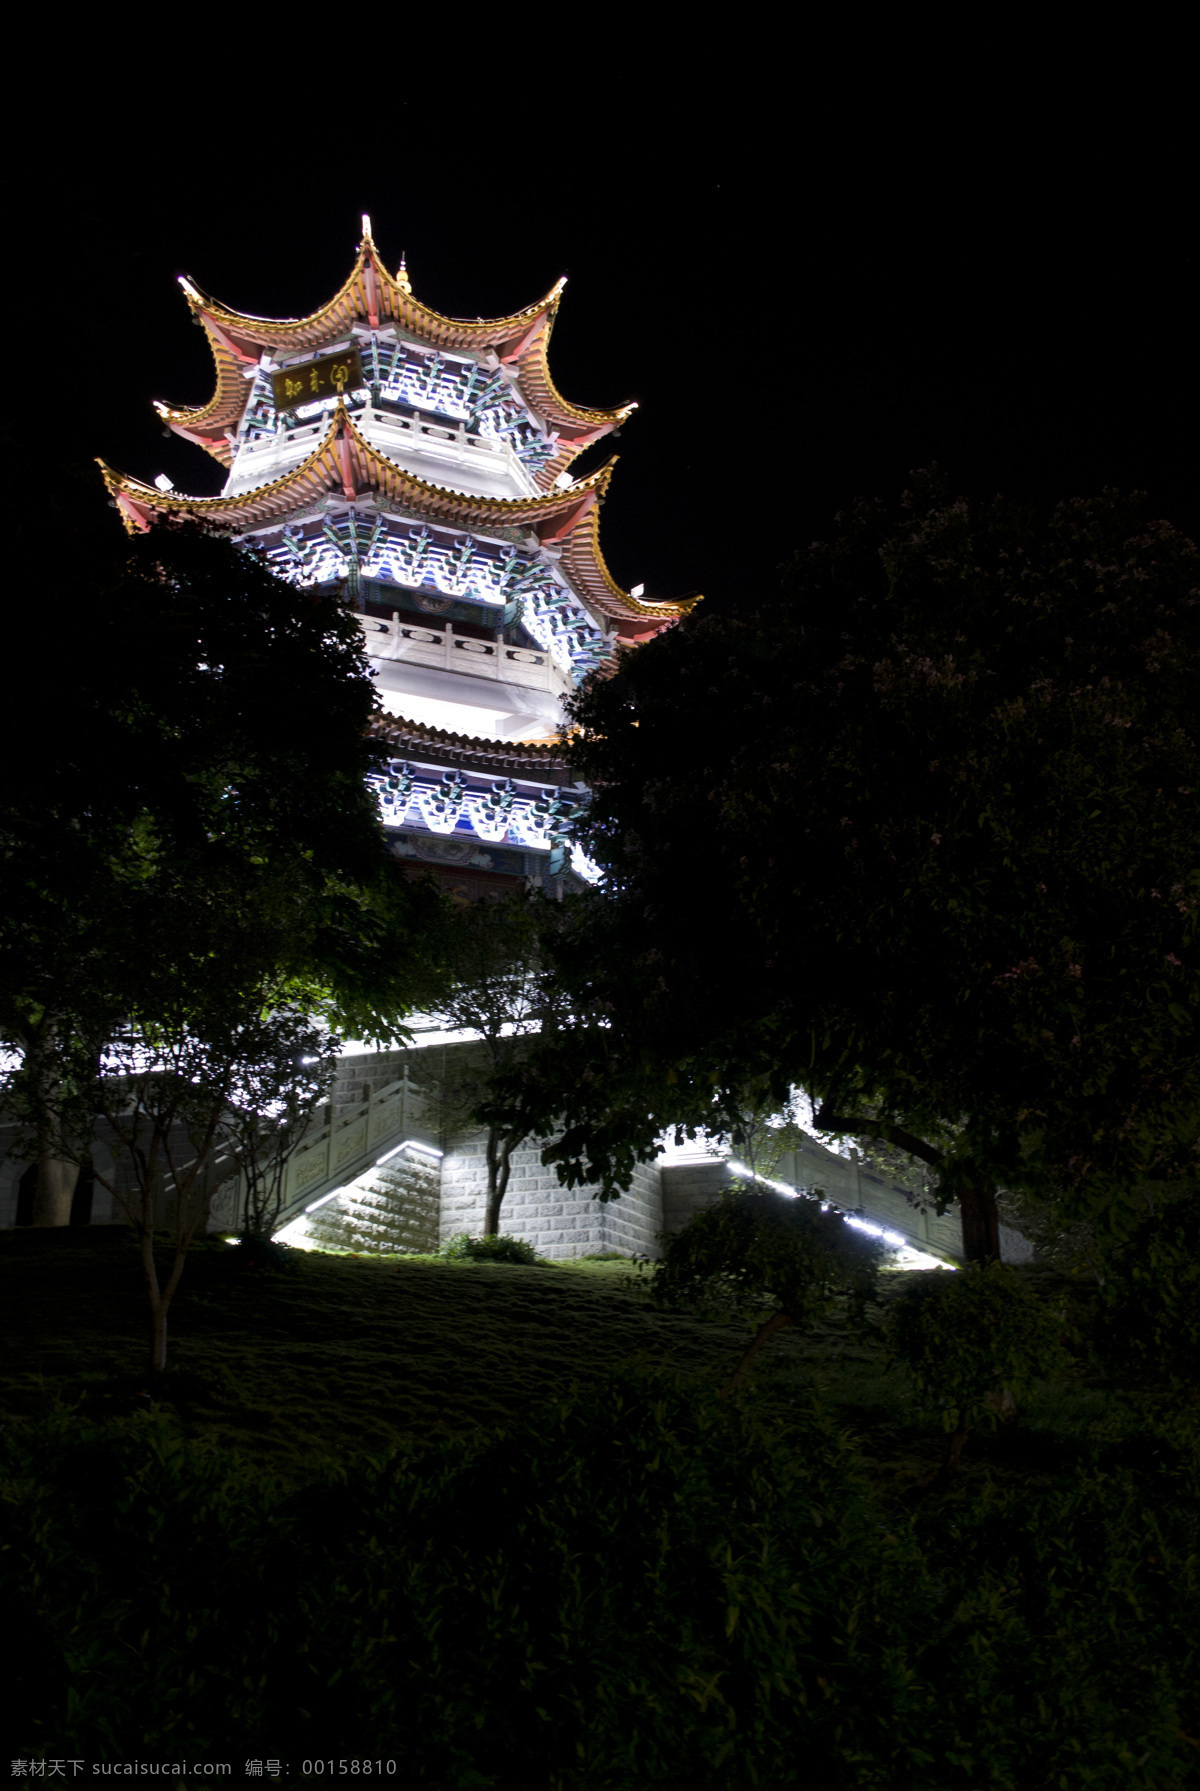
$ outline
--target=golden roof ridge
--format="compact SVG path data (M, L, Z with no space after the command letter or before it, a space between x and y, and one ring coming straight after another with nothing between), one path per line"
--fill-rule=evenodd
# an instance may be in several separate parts
M548 351L550 332L548 327L529 345L520 362L519 386L530 407L544 416L548 408L539 395L526 392L526 382L535 374L544 387L546 395L553 409L547 420L553 422L557 413L561 420L583 423L599 432L618 427L638 408L636 400L609 408L580 406L565 398L555 384L549 370ZM532 364L527 370L526 359Z
M189 277L180 281L192 310L232 333L246 336L248 340L260 339L261 347L271 346L277 332L289 337L301 331L311 332L333 322L345 325L347 314L337 317L338 309L352 299L363 301L354 314L367 322L373 310L379 316L383 308L371 306L363 280L368 266L391 300L390 316L419 336L422 331L412 327L412 319L427 319L436 327L432 346L450 346L437 340L436 330L464 331L464 343L489 335L500 343L557 304L566 281L562 276L546 294L519 311L499 318L457 319L437 312L416 299L401 282L389 273L371 237L363 236L349 277L328 302L303 318L272 318L233 310L199 288Z
M358 428L353 417L345 408L343 400L339 398L335 421L340 417L368 460L400 473L405 480L431 496L450 496L467 502L502 507L506 514L527 513L527 507L539 509L538 520L550 520L556 509L565 512L583 499L594 494L599 498L605 495L619 457L614 454L591 474L567 486L526 498L495 498L455 492L453 488L437 486L415 474L409 473L372 444ZM541 508L548 499L553 507L542 515Z

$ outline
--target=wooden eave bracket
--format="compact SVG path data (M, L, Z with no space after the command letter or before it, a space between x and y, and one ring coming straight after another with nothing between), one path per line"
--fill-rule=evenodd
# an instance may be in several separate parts
M148 532L151 525L144 511L131 500L124 492L118 491L116 495L116 502L129 532Z
M233 354L242 365L257 365L260 358L260 352L249 353L238 345L234 338L215 321L209 312L202 310L200 314L206 330L229 352Z
M220 453L227 444L223 433L211 436L205 436L168 418L163 418L172 432L211 453Z
M497 348L499 363L506 366L518 364L528 349L543 331L548 329L549 321L547 313L543 312L520 336Z
M560 515L548 518L536 524L536 532L541 543L545 545L565 540L589 514L598 501L598 493L594 490L588 492L576 503Z

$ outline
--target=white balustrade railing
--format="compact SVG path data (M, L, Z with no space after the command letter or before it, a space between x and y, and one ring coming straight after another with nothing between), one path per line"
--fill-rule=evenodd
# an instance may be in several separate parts
M424 1104L412 1083L402 1076L346 1108L325 1108L290 1155L284 1169L280 1213L281 1223L296 1215L308 1199L317 1199L324 1186L360 1172L391 1138L421 1130ZM209 1230L232 1230L239 1224L245 1203L244 1179L240 1169L234 1169L232 1154L227 1148L216 1154L203 1175L215 1192ZM170 1185L164 1191L164 1200L170 1202Z
M474 677L491 679L529 689L551 691L562 698L573 689L573 679L546 651L510 646L500 641L486 642L455 633L452 624L424 626L401 619L397 611L389 621L366 615L358 617L370 658L425 665Z
M283 1211L298 1203L303 1195L347 1169L393 1135L412 1126L419 1103L412 1085L403 1076L351 1107L341 1109L309 1133L290 1158L285 1172Z

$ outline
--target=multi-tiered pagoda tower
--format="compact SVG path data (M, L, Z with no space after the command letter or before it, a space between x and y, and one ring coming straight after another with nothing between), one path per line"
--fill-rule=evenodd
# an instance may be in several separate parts
M581 451L617 428L635 406L600 411L572 405L558 393L548 370L547 349L564 282L527 310L498 320L450 320L414 299L403 262L394 277L382 263L366 218L351 277L329 303L305 319L272 320L231 311L181 280L193 318L206 332L218 374L211 401L191 411L156 406L167 428L202 447L229 470L219 497L185 497L164 478L149 486L101 464L109 489L132 532L168 515L195 518L260 547L277 571L303 585L335 585L358 612L384 710L374 727L389 756L376 781L392 853L433 865L449 888L471 896L502 880L569 881L586 869L568 838L582 791L571 782L557 738L562 699L589 672L674 622L689 604L652 604L619 589L598 545L599 512L616 460L575 481L569 470Z

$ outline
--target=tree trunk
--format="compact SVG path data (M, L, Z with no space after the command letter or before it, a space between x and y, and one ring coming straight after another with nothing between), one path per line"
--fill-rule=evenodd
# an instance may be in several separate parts
M61 1075L53 1052L59 1029L48 1016L26 1047L26 1056L32 1073L38 1146L37 1182L31 1222L33 1227L65 1227L69 1225L72 1198L79 1171L78 1165L61 1156Z
M775 1314L762 1325L744 1353L725 1390L728 1394L742 1381L752 1361L763 1346L782 1329L790 1325L792 1321L786 1313L781 1311Z
M963 1189L959 1195L963 1236L964 1258L967 1263L982 1263L1000 1258L999 1224L994 1185L983 1183L975 1187Z
M969 1426L961 1423L948 1438L946 1454L935 1481L935 1485L945 1485L956 1471L963 1448L969 1435Z
M37 1184L31 1223L33 1227L64 1227L69 1225L73 1195L79 1174L79 1165L54 1155L47 1147L40 1153L37 1166Z
M152 1380L165 1371L167 1355L167 1311L165 1303L160 1300L156 1303L153 1314L152 1341L150 1368Z
M144 1196L140 1244L143 1267L152 1315L152 1332L149 1371L152 1379L165 1369L167 1340L167 1313L154 1256L153 1230L149 1221L152 1209Z
M501 1137L499 1128L494 1126L489 1131L486 1156L488 1171L488 1186L483 1235L492 1236L498 1233L500 1211L509 1180L511 1153L519 1140L512 1137Z

